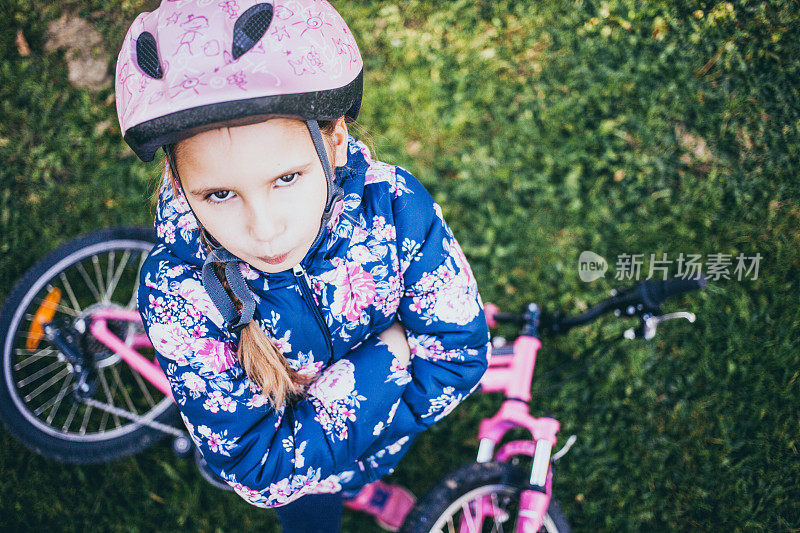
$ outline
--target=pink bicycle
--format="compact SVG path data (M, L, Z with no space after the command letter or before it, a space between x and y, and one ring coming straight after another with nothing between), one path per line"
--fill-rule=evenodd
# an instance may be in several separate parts
M541 346L540 336L564 334L572 328L590 323L606 313L613 312L616 316L639 317L639 326L624 331L622 339L653 339L659 322L683 317L693 323L695 315L686 311L660 315L662 303L669 297L705 287L707 281L701 276L696 279L677 278L663 281L644 281L628 289L612 291L612 296L576 317L543 314L536 303L529 304L523 314L500 313L492 303L485 306L487 320L492 328L502 321L521 326L520 334L509 347L502 338L495 337L488 370L480 382L480 392L502 392L506 397L496 415L481 421L478 434L478 451L476 461L465 465L449 474L422 497L408 516L402 529L404 533L441 532L456 533L501 532L506 531L518 533L544 531L551 533L570 532L569 525L552 493L553 475L552 464L563 456L575 441L574 434L556 454L552 453L560 426L557 420L547 417L535 418L530 413L531 385L537 354ZM505 436L516 427L530 432L531 439L503 441ZM526 470L520 466L526 459L530 466Z

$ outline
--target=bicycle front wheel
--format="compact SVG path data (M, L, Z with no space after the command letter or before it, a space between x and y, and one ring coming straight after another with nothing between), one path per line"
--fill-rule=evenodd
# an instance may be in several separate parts
M519 507L520 495L525 485L526 475L524 471L508 463L490 462L486 463L469 463L450 474L421 498L409 514L402 528L402 533L452 533L515 532ZM570 528L557 502L551 499L541 530L550 533L568 533Z
M0 311L0 419L11 433L28 448L46 457L70 463L99 463L131 455L156 442L166 434L140 423L142 418L163 423L178 421L177 410L173 401L144 379L81 325L90 322L92 313L100 309L136 310L140 267L156 242L153 229L119 227L97 231L64 244L35 264L14 287ZM58 323L71 332L75 346L92 369L96 387L91 398L97 402L93 407L74 394L79 373L74 362L42 334L45 324ZM152 347L141 346L144 332L140 323L109 320L108 327L116 336L150 359L154 358ZM97 403L112 406L112 410L98 408Z

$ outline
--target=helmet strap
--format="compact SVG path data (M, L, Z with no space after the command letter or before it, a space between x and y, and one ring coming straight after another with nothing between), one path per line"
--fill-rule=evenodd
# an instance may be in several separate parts
M208 295L225 320L229 331L238 332L253 320L256 304L254 295L246 283L239 266L244 262L222 247L211 251L207 256L202 268L202 283ZM231 290L242 304L241 316L237 310L233 300L225 289L212 263L224 263L225 277Z
M320 227L317 235L311 247L316 246L322 237L327 224L331 217L336 203L344 197L344 191L342 187L334 181L332 166L329 161L322 134L318 124L317 120L306 120L306 124L310 133L313 142L324 171L327 183L327 198L325 207L322 215Z

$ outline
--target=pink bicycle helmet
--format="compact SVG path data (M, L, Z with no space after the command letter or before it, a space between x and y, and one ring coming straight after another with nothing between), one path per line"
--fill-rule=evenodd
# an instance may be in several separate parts
M159 147L163 147L172 173L182 188L174 160L172 144L203 131L224 126L238 126L264 121L271 115L294 115L306 122L327 180L328 194L318 233L312 248L319 242L336 205L343 198L343 189L334 179L317 120L334 120L345 115L355 120L361 107L363 62L353 35L339 14L324 0L288 0L281 3L250 0L164 0L156 10L139 14L127 32L116 66L116 101L118 118L124 139L142 161L151 161ZM196 220L212 247L202 268L203 284L232 331L239 331L252 320L256 302L238 267L241 260L222 247ZM212 267L212 263L224 263L228 285L243 306L240 313Z
M174 1L164 0L156 10L139 14L127 32L116 65L116 98L117 112L123 137L140 159L150 162L159 147L171 144L205 130L224 125L243 125L261 121L271 114L293 115L308 120L331 120L345 115L353 119L357 117L361 103L363 62L354 37L337 11L325 0L290 0L279 3L250 0L200 0Z

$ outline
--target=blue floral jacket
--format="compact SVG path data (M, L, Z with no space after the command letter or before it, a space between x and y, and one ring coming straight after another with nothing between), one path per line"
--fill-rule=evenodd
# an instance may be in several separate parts
M201 283L201 269L206 253L199 240L198 223L182 195L174 197L166 179L162 182L155 223L159 241L142 266L138 296L139 309L188 431L211 467L251 504L261 507L281 506L306 493L352 491L391 472L420 432L445 416L476 387L487 367L489 333L475 279L438 206L417 179L402 168L375 161L365 145L350 136L347 166L336 168L336 179L346 191L343 203L328 224L323 238L305 257L299 270L268 274L242 263L241 270L257 301L254 319L277 345L293 368L316 379L308 388L306 398L273 409L258 386L249 380L237 360L238 333L230 333ZM403 324L411 351L411 362L405 370L377 336L397 319Z

